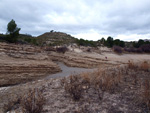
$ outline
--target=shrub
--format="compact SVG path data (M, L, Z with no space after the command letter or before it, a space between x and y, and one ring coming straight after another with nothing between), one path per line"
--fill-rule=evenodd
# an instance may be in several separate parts
M144 61L141 65L141 67L140 68L145 71L148 71L149 69L149 65L147 61Z
M138 53L142 53L143 52L141 48L137 48L136 51Z
M68 48L64 46L65 47L60 47L56 48L56 51L60 53L64 53L63 54L67 51L68 51Z
M149 71L150 66L148 62L146 61L145 61L141 63L134 63L130 61L128 61L128 69L132 69L136 70L139 69L137 70Z
M130 69L135 68L135 66L133 62L129 60L128 63L128 68Z
M143 45L140 47L144 53L145 52L150 53L150 44L146 44L144 45Z
M91 52L91 49L89 48L85 51L90 52Z
M115 52L121 54L122 52L122 48L119 46L114 46L113 48Z
M83 92L83 88L82 84L81 77L80 75L72 75L70 76L68 82L67 80L63 80L64 84L63 82L65 89L65 91L70 94L73 99L73 100L77 101L80 100L81 96L82 97Z
M131 47L133 48L124 48L124 51L130 52L141 53L144 51L140 48L135 48Z
M31 90L30 88L29 91L22 99L21 102L22 112L25 113L41 113L43 109L43 107L45 103L45 99L43 95L42 96L42 91L40 91L40 90L35 88L36 89Z
M51 47L45 47L44 50L47 51L56 51L55 48Z

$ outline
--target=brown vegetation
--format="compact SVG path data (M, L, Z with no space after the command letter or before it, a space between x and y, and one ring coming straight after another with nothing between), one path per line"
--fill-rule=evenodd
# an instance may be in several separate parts
M3 112L7 112L9 111L16 110L16 108L18 112L25 113L42 113L43 107L46 101L44 96L43 95L43 90L37 89L39 88L36 88L32 89L27 89L29 90L24 92L24 94L22 91L21 95L14 96L11 100L9 100L7 104L4 104L3 108Z
M84 97L88 94L86 93L92 93L91 90L93 90L97 95L98 99L102 101L104 96L105 91L106 92L112 94L116 94L121 93L122 97L123 99L124 97L123 96L129 95L132 96L127 98L133 99L133 102L136 101L137 103L130 102L136 106L139 105L141 106L140 109L150 109L150 82L147 80L146 80L149 74L149 66L148 62L136 63L134 63L130 61L127 66L119 66L111 68L102 69L98 69L98 70L91 73L83 73L79 75L70 76L68 81L66 78L65 81L63 80L65 91L70 93L69 94L73 97L74 100L80 100L81 97L86 98ZM142 103L143 103L148 107L146 108L142 108ZM79 110L79 111L86 110L87 112L87 109L84 109L84 107ZM144 83L142 89L143 87L142 91L139 90L141 90L142 83ZM131 91L134 94L130 95ZM95 94L90 94L93 95ZM91 98L93 97L88 97ZM141 99L142 97L142 101Z
M21 100L21 104L22 112L25 113L42 113L43 107L45 103L45 99L43 95L42 96L42 91L39 91L41 90L34 88L36 89L31 90L33 89L29 89L29 91Z
M83 85L81 79L82 78L78 75L72 75L70 76L68 81L64 79L63 78L62 82L64 85L65 91L70 94L73 99L73 100L77 101L80 100L81 96L82 98L83 89Z

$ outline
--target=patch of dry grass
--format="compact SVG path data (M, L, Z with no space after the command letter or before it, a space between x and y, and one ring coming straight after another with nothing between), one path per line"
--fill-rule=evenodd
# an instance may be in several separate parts
M17 91L15 94L15 92L12 94L7 95L11 97L7 97L8 101L7 99L8 103L7 101L3 106L3 110L1 110L5 113L9 111L10 112L14 110L15 110L16 113L41 113L43 109L43 107L46 101L44 96L43 93L43 88L42 90L37 88L32 88L27 89L24 89L25 91L18 90L20 89L17 90L22 92L19 93Z
M140 99L142 96L142 100L141 103L145 103L150 109L150 83L149 81L145 81L142 92L140 92L141 85L148 76L150 78L148 75L149 75L149 63L145 61L141 63L136 63L129 61L128 65L126 66L119 66L107 68L100 68L97 70L93 72L89 73L82 73L82 74L69 77L69 81L70 81L65 88L70 90L71 88L71 94L70 92L71 96L73 92L78 91L76 86L74 86L74 81L78 87L79 85L79 88L82 93L80 93L82 96L83 98L86 94L87 93L91 93L92 88L93 89L97 95L98 99L102 101L104 96L105 91L106 92L111 94L114 93L120 93L124 99L123 95L130 95L130 93L135 93L130 96L131 100L138 102L139 105L140 103ZM83 93L85 90L86 88L86 91L87 92ZM66 78L66 80L65 83L67 80Z
M135 63L131 61L128 61L128 67L129 69L133 69L138 70L136 69L144 71L149 71L150 67L150 63L148 61L138 62L140 63Z

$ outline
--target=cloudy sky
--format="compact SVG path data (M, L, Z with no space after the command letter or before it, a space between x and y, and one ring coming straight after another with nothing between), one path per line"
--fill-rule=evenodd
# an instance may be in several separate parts
M6 33L7 29L7 25L10 20L13 19L15 20L19 28L21 28L21 33L25 33L30 34L34 36L37 36L49 31L53 30L58 31L65 32L74 36L78 38L82 38L92 40L97 40L103 37L108 38L106 37L111 36L115 39L118 38L122 40L127 40L150 39L150 0L0 0L0 33Z

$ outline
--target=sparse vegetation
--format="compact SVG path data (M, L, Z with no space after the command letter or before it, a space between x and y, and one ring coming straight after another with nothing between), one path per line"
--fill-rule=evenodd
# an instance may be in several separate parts
M82 98L86 98L87 95L95 95L90 93L92 93L92 90L94 90L97 95L97 99L101 101L102 101L106 92L112 94L112 93L115 94L121 93L121 95L126 95L134 90L134 93L130 99L139 102L136 104L140 104L145 103L145 104L147 107L146 109L144 108L139 108L145 110L148 108L149 110L150 106L150 84L149 80L146 80L145 82L145 77L142 79L140 78L144 76L148 77L149 73L149 71L147 71L149 68L149 63L145 61L140 63L134 63L130 61L129 62L127 66L118 66L113 68L99 69L98 70L91 73L82 73L82 74L69 77L69 80L65 78L66 79L62 79L64 86L66 92L71 92L69 93L75 100L76 98L71 95L78 94L77 97L82 95ZM91 109L83 109L83 108L78 111L91 111ZM141 83L143 83L142 91L140 91ZM141 97L142 99L142 101L138 101L140 100ZM126 88L126 91L124 92L125 89L123 88ZM91 98L93 97L89 97L87 98ZM136 100L134 100L135 98L136 96ZM132 88L132 89L130 88L131 86ZM79 97L78 100L80 100Z
M123 52L121 47L119 46L114 46L113 48L114 52L121 54Z
M96 47L96 41L92 41L81 39L78 40L77 38L76 43L80 46L87 46Z
M83 92L83 86L81 78L81 76L77 75L72 75L70 76L68 81L63 79L62 82L64 85L65 91L70 94L70 95L73 99L74 100L76 101L80 100L81 96L82 98Z
M5 103L3 107L3 111L4 113L8 112L11 112L13 110L18 110L15 112L19 111L17 112L26 113L42 113L43 107L46 101L44 96L43 95L43 89L34 88L32 89L30 88L21 93L17 92L17 93L21 94L19 95L14 94L8 102L6 105Z
M61 53L65 54L64 53L68 51L68 49L65 45L64 47L57 47L56 50L57 52Z
M45 33L37 37L37 42L39 46L62 46L66 44L67 44L67 45L71 43L75 43L76 41L77 40L73 37L65 33L53 31L52 29L52 31Z
M122 106L123 102L129 108L125 108L133 112L138 112L136 111L142 112L146 112L149 108L150 110L150 101L149 96L150 92L149 71L149 62L146 61L137 63L130 61L129 61L127 65L117 66L106 68L100 68L97 70L93 72L89 73L82 73L79 75L74 75L61 79L60 87L59 85L58 87L58 83L54 82L55 83L57 87L51 87L51 81L47 86L47 91L50 87L52 90L49 91L51 91L56 90L54 91L58 92L61 90L61 93L57 94L61 97L62 104L60 101L60 105L62 105L64 100L64 102L72 102L64 105L72 104L75 108L71 108L70 111L81 112L96 112L101 111L101 106L103 106L102 108L103 110L104 105L108 104L109 105L105 108L111 110L108 106L111 106L115 101L116 103L115 109L120 109L118 108ZM34 105L34 111L39 110L43 109L36 106L41 106L44 104L43 99L44 97L38 95L37 93L39 92L39 95L42 95L41 90L33 89L35 90L30 90L29 93L24 96L21 100L21 105L23 109L28 109L26 110L31 111L31 106L33 107ZM73 102L66 98L70 97L74 100ZM77 106L79 105L78 110L75 106ZM113 113L117 112L114 109ZM95 105L99 105L98 106L94 108ZM56 108L57 110L62 108ZM129 106L133 107L134 108L130 108ZM38 108L35 110L35 106L36 107ZM52 108L50 109L56 109L54 108L56 107ZM64 89L62 89L63 85ZM121 102L120 104L117 102ZM8 108L8 110L10 109L12 108ZM34 102L31 101L34 100ZM142 106L144 105L145 107Z
M31 90L33 89L29 89L29 91L25 96L24 94L24 98L23 96L21 100L21 104L22 112L25 113L42 113L43 107L45 103L46 100L45 99L42 93L43 92L38 89L36 87L35 89Z

